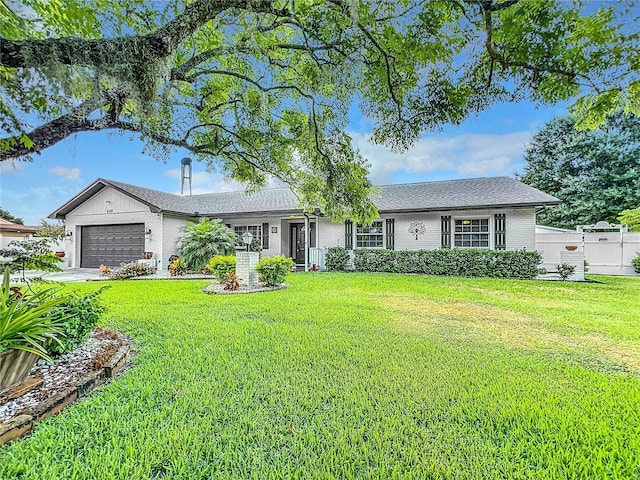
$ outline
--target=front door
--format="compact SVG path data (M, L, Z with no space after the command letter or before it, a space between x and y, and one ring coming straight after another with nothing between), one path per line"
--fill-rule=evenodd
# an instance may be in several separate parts
M290 223L290 255L296 264L297 265L304 265L305 261L305 236L304 223ZM310 227L309 238L311 247L315 247L315 223L310 221Z

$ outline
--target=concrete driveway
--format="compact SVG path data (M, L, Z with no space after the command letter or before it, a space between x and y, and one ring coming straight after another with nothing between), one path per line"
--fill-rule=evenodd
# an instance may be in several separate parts
M83 268L70 268L59 272L46 272L29 270L25 272L25 278L30 279L40 277L45 280L49 281L69 283L70 282L83 282L89 280L93 280L101 278L99 269ZM11 276L11 281L20 282L22 278L22 274L14 273Z

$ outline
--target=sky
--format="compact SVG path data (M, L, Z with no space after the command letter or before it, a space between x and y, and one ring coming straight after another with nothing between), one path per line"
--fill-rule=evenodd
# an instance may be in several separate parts
M441 132L425 134L406 152L397 154L382 146L372 144L369 139L373 123L362 117L356 108L351 110L348 130L354 139L354 143L371 165L370 179L377 185L505 175L512 176L524 166L523 152L534 133L555 117L566 115L566 105L536 108L532 103L523 102L511 104L499 104L457 127L451 126ZM35 225L99 177L173 193L180 194L180 159L189 155L187 151L175 151L166 163L156 160L143 152L143 143L130 135L113 132L80 133L59 143L35 157L33 162L16 162L0 166L0 206L15 216L22 217L26 225ZM243 190L242 186L226 179L219 173L209 173L202 162L193 162L193 194Z

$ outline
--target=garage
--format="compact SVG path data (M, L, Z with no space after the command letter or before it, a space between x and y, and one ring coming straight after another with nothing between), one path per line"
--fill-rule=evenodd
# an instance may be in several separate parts
M104 225L85 226L81 227L81 267L90 268L97 268L102 264L113 267L125 262L129 262L140 259L145 246L144 223L136 224Z

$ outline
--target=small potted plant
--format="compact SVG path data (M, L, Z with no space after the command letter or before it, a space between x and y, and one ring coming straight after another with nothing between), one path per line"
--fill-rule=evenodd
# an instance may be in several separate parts
M58 295L59 288L54 287L41 290L34 294L28 295L19 294L10 287L10 281L9 268L6 267L0 291L0 392L22 382L29 372L39 357L51 361L45 346L52 341L59 342L58 337L63 333L62 324L67 320L67 316L57 315L51 315L55 308L68 301L69 297Z

